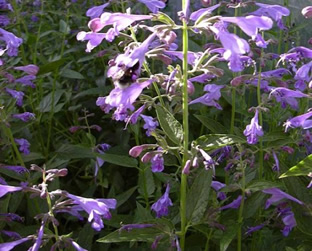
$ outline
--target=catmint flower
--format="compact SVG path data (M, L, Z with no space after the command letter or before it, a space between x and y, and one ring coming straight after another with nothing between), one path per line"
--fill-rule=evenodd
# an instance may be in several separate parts
M119 230L119 232L124 231L124 230L129 232L130 231L133 229L138 229L149 228L155 226L155 224L126 224L128 225L123 225Z
M159 235L158 237L157 235L153 242L151 246L152 251L153 250L157 250L158 245L159 241L163 238L163 235Z
M7 181L6 183L5 179L3 179L0 175L0 185L7 185Z
M294 215L294 214L289 207L287 211L287 209L282 211L281 216L282 220L285 226L284 227L282 231L283 235L286 237L287 237L292 229L297 225L296 222Z
M8 193L20 191L24 188L20 187L17 187L8 185L0 185L0 198L7 194Z
M200 9L192 13L191 12L190 19L190 20L195 21L196 21L201 17L210 15L214 10L220 7L220 4L217 4L210 7L206 8L204 8Z
M38 251L41 245L43 236L44 235L44 231L45 221L42 221L41 226L39 229L38 234L36 240L36 241L32 247L30 247L28 251Z
M5 88L6 92L12 96L12 97L16 99L16 104L17 106L21 106L23 105L23 101L24 93L21 91L17 91L9 88Z
M125 121L127 122L128 125L128 123L132 124L136 124L138 119L145 108L145 105L144 105L139 108L133 113L128 117L127 117Z
M204 74L206 73L199 75L195 77L193 77L189 79L188 80L192 82L205 83L217 77L213 74Z
M87 10L86 15L87 16L91 18L92 19L100 17L103 12L104 8L106 8L109 4L109 2L99 6L95 6Z
M11 231L1 230L0 232L11 238L16 239L14 240L22 239L21 235L16 232Z
M286 104L290 105L290 107L296 110L298 109L298 103L296 99L297 98L305 98L309 96L305 94L300 91L296 90L298 91L291 90L283 87L279 87L273 89L270 94L269 97L272 95L274 96L277 102L281 103L282 108L286 108Z
M8 16L6 15L0 15L0 24L3 28L4 27L10 24L10 20Z
M78 41L88 41L86 49L86 52L90 52L96 47L101 44L104 39L105 39L106 35L105 33L86 32L82 32L84 31L78 33L76 38L77 38Z
M30 154L30 149L29 151L30 143L29 144L28 140L21 138L19 139L15 139L15 141L19 146L19 151L25 154L26 155Z
M14 166L0 165L0 168L5 168L5 169L13 171L18 174L22 174L30 172L24 167L22 166Z
M253 227L248 227L248 229L245 234L246 235L250 235L252 233L261 229L265 226L265 224L261 224Z
M306 87L307 89L306 83L302 80L297 80L294 85L295 89L301 91L301 92L305 91Z
M276 69L269 71L262 72L261 75L263 77L269 78L270 77L274 77L279 78L285 75L291 75L290 71L287 69L283 68L279 68L277 69Z
M269 208L271 204L272 205L274 203L280 202L281 200L286 199L291 200L297 203L303 205L301 204L305 204L304 203L290 195L284 192L277 188L268 188L261 191L267 194L271 194L272 196L267 200L265 205L265 209Z
M287 52L290 53L296 53L297 58L300 59L308 58L312 58L312 49L311 49L301 46L293 48Z
M297 71L294 79L297 80L302 80L307 81L307 82L311 80L311 76L312 78L310 71L311 73L312 66L312 62L309 62L309 63L302 65Z
M163 2L159 0L137 0L140 2L146 5L146 6L151 12L156 13L161 9L166 7L166 4Z
M144 120L145 124L144 123L143 128L147 130L146 133L147 136L151 136L152 132L154 132L157 126L159 126L159 124L156 118L154 118L150 116L147 116L142 114L140 115L143 120Z
M37 75L38 71L39 71L39 67L33 64L31 64L24 66L14 67L15 70L19 70L23 71L28 74L31 75Z
M22 43L24 41L20 38L16 37L13 33L5 31L5 30L0 28L0 40L4 41L6 44L6 48L8 56L12 57L13 56L17 56L18 48Z
M275 163L272 168L273 171L279 172L280 170L279 161L277 156L275 152L276 151L272 151L272 153Z
M146 149L158 147L157 146L156 144L145 144L143 145L136 146L130 149L129 154L131 156L135 158L140 156L139 155L143 152L141 151L144 151Z
M201 103L208 106L213 106L220 110L222 110L222 107L215 101L218 101L221 96L221 94L220 90L225 87L223 86L225 85L221 85L209 84L204 87L204 91L209 92L202 96L190 102L189 104Z
M312 6L308 6L304 8L303 7L301 14L302 12L302 15L306 18L311 18L312 16Z
M163 216L167 216L169 212L168 206L173 206L173 204L170 198L169 197L169 193L170 189L169 182L166 187L166 190L162 197L161 197L152 205L151 209L156 212L156 217L159 218Z
M310 118L312 115L312 111L309 112L302 115L297 116L286 121L283 126L285 126L285 132L289 131L288 130L288 128L294 128L301 127L304 129L308 129L312 127L312 120L307 119Z
M23 218L16 214L12 213L0 213L0 217L4 217L5 221L11 222L14 221L23 222L24 220Z
M111 215L109 211L109 209L115 209L118 202L114 199L97 199L85 198L67 193L67 197L71 199L72 199L73 203L74 204L78 205L81 209L85 211L89 214L88 221L93 223L91 225L93 229L97 230L95 231L100 231L104 226L102 219L102 218L107 219L111 219Z
M226 205L219 208L220 211L223 210L231 208L234 209L238 209L240 207L242 199L242 197L240 194L237 198L237 199L234 200L230 203Z
M227 199L226 198L226 194L223 192L219 192L219 190L226 186L225 184L217 181L213 181L211 182L211 186L217 193L217 198L221 200Z
M27 122L31 120L35 119L35 114L33 113L27 112L23 112L25 113L17 114L13 114L12 117L15 118L22 120L23 122Z
M85 249L80 246L79 244L72 240L70 240L71 243L74 248L78 251L89 251Z
M15 80L16 83L19 83L25 86L28 86L32 88L35 88L35 86L32 81L36 79L36 76L32 75L27 75L25 76L24 76L20 78Z
M213 175L215 175L215 167L216 163L215 162L208 153L203 150L204 149L199 149L199 150L201 154L204 159L203 163L206 170L208 170L212 169L213 171Z
M96 149L97 152L101 154L106 154L104 153L112 147L108 144L104 143L99 145L98 146ZM106 162L101 158L99 157L96 158L95 167L94 176L96 177L98 173L99 168Z
M191 160L187 160L183 168L182 174L183 172L183 174L187 174L188 175L190 173L190 169L192 165L192 164Z
M277 26L281 29L285 29L282 19L283 16L289 16L290 12L287 8L279 5L274 5L259 3L255 3L256 5L260 7L260 8L249 14L259 16L266 16L270 17L277 22Z
M251 120L251 122L248 126L247 124L245 131L244 129L244 134L247 138L247 143L250 144L256 144L258 141L258 137L259 137L263 136L263 132L262 128L258 123L258 109L256 109L255 115Z
M26 238L22 238L22 239L10 242L0 244L0 250L3 251L8 251L12 250L15 246L19 245L31 239L27 237Z
M189 65L195 66L196 63L200 58L202 56L202 52L194 52L188 51L187 55L188 61L187 59ZM168 55L174 59L175 60L177 58L181 60L183 60L183 52L181 51L171 51L167 50L163 52Z
M162 172L164 169L164 159L162 155L163 154L156 154L151 160L151 168L152 172Z

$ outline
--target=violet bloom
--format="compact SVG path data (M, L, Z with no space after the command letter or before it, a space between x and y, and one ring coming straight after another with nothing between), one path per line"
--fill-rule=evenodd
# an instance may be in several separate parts
M8 222L10 222L14 221L23 222L24 220L25 219L16 214L12 213L0 213L0 217L4 217L4 220Z
M266 78L273 77L279 78L285 75L291 75L291 74L289 70L284 68L280 68L276 69L269 71L262 72L261 75L263 77L268 77Z
M0 165L0 168L5 168L5 169L13 171L18 174L22 174L30 172L24 167L22 166L14 166Z
M259 137L263 136L263 132L262 128L258 123L258 110L256 109L255 115L251 120L251 122L248 126L247 124L245 131L244 129L244 134L247 138L247 143L250 144L256 144L258 141L258 137Z
M22 239L21 235L16 232L12 231L1 230L0 232L11 238L15 240Z
M124 230L129 232L130 231L133 229L140 229L147 228L155 226L155 224L125 224L127 225L123 225L119 230L119 232L123 231Z
M271 204L272 205L274 203L280 202L281 200L286 199L291 200L301 205L304 204L304 203L292 196L284 192L277 188L268 188L261 191L267 194L271 194L272 196L267 200L265 205L265 209L269 208Z
M297 116L286 121L283 126L285 126L285 132L289 131L288 130L288 128L294 128L301 127L304 129L308 129L312 127L312 120L307 119L310 118L312 115L312 111L309 112L302 115Z
M74 248L78 251L89 251L85 249L80 246L79 244L72 240L70 240L71 243Z
M109 144L103 143L105 144L100 144L96 149L97 152L101 154L105 154L106 151L110 149L111 146ZM103 158L97 157L96 160L95 166L94 177L96 177L98 173L99 168L106 162L102 159Z
M202 52L194 52L188 51L187 56L187 61L189 65L195 66L196 62L199 60L202 55ZM168 50L163 52L173 58L173 60L176 60L176 58L183 60L183 52L181 51L172 51Z
M29 151L30 143L29 144L28 140L21 138L19 139L15 139L15 141L19 146L19 151L25 154L26 155L30 154L30 149Z
M92 19L100 17L103 12L104 8L106 8L109 4L109 2L99 6L95 6L87 10L86 15L87 16L91 18Z
M6 15L0 15L0 25L4 27L10 24L10 20L8 16Z
M157 219L163 216L167 216L169 212L168 206L173 206L173 204L170 198L169 199L169 195L170 187L168 182L166 189L166 190L162 197L161 197L152 205L151 209L155 211Z
M166 5L163 1L157 0L137 0L140 2L146 5L146 6L151 12L156 13L161 9L166 7Z
M192 13L191 12L190 19L190 20L195 21L196 21L201 17L207 16L211 14L214 10L220 7L220 4L215 4L217 5L214 5L210 7L206 8L202 8Z
M9 88L5 88L6 92L11 95L15 100L16 98L16 104L17 106L21 106L23 105L23 101L24 93L21 91L17 91Z
M248 229L245 234L246 235L250 235L252 233L261 229L265 226L265 224L261 224L253 227L248 227Z
M27 122L31 120L35 119L35 114L33 113L27 112L23 112L25 113L17 114L13 114L12 117L15 118L22 120L23 122Z
M272 153L275 163L272 168L273 171L279 172L280 171L279 160L275 152L276 151L272 151Z
M35 86L33 82L32 81L36 79L36 76L32 75L28 75L24 76L20 78L15 80L16 83L19 83L25 86L28 86L32 88L35 88Z
M294 214L290 209L285 212L281 213L282 220L285 226L284 227L282 231L283 235L286 237L287 237L292 229L297 225L296 222L294 215Z
M36 240L36 241L33 246L28 249L28 251L38 251L41 245L43 236L44 234L44 229L45 223L46 222L42 221L41 226L39 229L38 234Z
M0 251L8 251L12 250L15 246L19 245L31 239L27 237L19 240L18 240L10 242L0 244Z
M282 108L286 108L287 103L292 109L297 110L298 108L298 103L296 99L297 98L304 98L308 97L308 95L303 93L302 92L297 90L297 91L292 90L282 87L277 87L279 88L274 88L271 92L269 96L273 95L275 98L277 102L281 103Z
M15 70L19 70L23 71L28 74L31 75L37 75L38 71L39 71L39 67L35 65L31 64L24 66L14 67Z
M6 185L0 185L0 198L7 194L8 193L20 191L22 190L22 187L17 187Z
M164 159L162 155L163 154L156 154L151 160L151 168L152 172L162 172L164 169Z
M205 73L191 78L189 79L188 80L192 82L205 83L217 77L215 75L210 73L209 74L205 74Z
M234 200L230 203L226 205L219 208L220 212L222 210L233 208L231 209L238 209L240 207L242 199L242 197L240 194L237 198L237 199Z
M146 133L147 136L151 136L152 132L154 132L157 126L159 126L159 124L156 118L154 118L150 116L147 116L142 114L140 115L143 120L144 120L145 124L144 123L143 128L147 130Z
M0 28L0 40L4 41L6 44L6 48L8 56L12 57L13 56L17 56L18 48L22 43L24 41L20 38L16 37L13 33L5 31L5 30Z
M67 197L73 200L73 203L76 204L89 214L88 221L93 224L91 224L92 228L96 230L96 231L100 231L104 226L102 219L102 218L107 219L111 219L111 214L108 209L115 209L118 202L114 199L97 199L85 198L67 193Z
M216 163L215 162L208 153L203 150L204 149L199 149L199 150L201 154L204 159L203 163L206 170L208 170L212 169L213 171L213 175L215 175L215 167Z
M217 193L217 198L221 200L222 200L226 199L226 196L224 192L219 192L219 190L226 186L225 184L217 181L213 181L211 182L211 186Z
M297 80L303 80L309 82L311 79L312 78L311 74L312 66L312 62L309 62L309 63L302 65L297 71L294 79Z
M266 16L270 17L277 22L277 26L281 29L285 29L282 19L283 16L289 16L290 12L287 8L279 5L274 5L259 3L254 3L261 8L258 9L254 12L250 13L250 14L258 16Z
M201 103L208 106L213 106L220 110L222 110L222 107L215 101L218 101L221 96L221 94L220 90L225 87L223 86L225 85L221 85L209 84L204 87L204 91L209 92L202 96L190 102L189 104Z
M128 117L127 117L125 121L127 122L128 125L128 123L132 124L136 124L139 117L145 108L145 104L139 108L133 113Z
M312 6L308 6L304 8L303 7L301 14L302 12L302 15L306 18L311 18L312 16Z

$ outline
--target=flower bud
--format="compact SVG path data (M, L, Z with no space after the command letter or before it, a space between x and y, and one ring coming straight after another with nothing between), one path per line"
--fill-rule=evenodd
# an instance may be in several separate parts
M308 6L302 9L302 15L306 18L312 18L312 6Z
M134 146L134 147L130 149L129 154L131 156L135 158L139 156L142 152L143 151L146 149L158 147L157 146L156 144L142 144L144 145Z
M207 7L211 5L211 0L201 0L201 3L203 7Z
M187 174L187 176L190 172L191 162L190 160L187 160L184 167L182 172L183 174Z

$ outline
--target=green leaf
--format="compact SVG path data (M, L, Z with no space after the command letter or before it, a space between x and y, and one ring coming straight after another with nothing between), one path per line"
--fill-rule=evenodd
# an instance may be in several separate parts
M83 228L79 231L78 241L77 241L80 246L88 250L92 250L92 246L94 234L94 232L91 226L91 224L85 224Z
M158 21L164 23L165 23L171 26L175 26L175 22L166 14L161 12L156 13L158 14L153 14L152 22L153 21Z
M123 155L112 154L108 153L102 154L94 153L95 156L100 158L109 163L114 164L119 166L130 167L137 167L138 163L136 159Z
M136 202L136 205L137 207L135 211L135 215L134 222L149 222L153 220L154 218L151 213L151 210L143 207L139 202Z
M155 184L153 174L150 168L145 168L144 170L140 171L138 185L139 183L139 188L138 190L141 195L144 196L145 192L143 191L146 189L147 194L150 195L155 191Z
M75 79L79 79L83 80L84 78L84 76L78 72L70 69L65 69L60 73L60 77L61 76L65 78Z
M305 176L312 172L312 154L310 155L301 161L296 165L292 167L286 172L282 174L279 178L282 178L294 176Z
M214 133L226 133L227 131L225 127L217 121L213 120L207 116L199 115L194 115L202 124Z
M279 140L285 139L290 137L289 136L282 132L278 131L276 132L271 132L267 134L266 134L261 138L263 142L269 142Z
M156 110L158 119L162 128L167 136L169 137L171 141L178 145L182 142L183 138L183 129L181 124L174 117L168 110L163 107L159 106L156 106Z
M116 196L115 198L117 201L117 205L116 209L117 208L127 201L134 192L136 191L137 187L136 185L135 187L133 187L129 189L123 193Z
M187 194L186 205L187 205L186 210L186 212L187 220L192 222L193 224L199 223L202 218L206 210L208 204L210 188L211 187L212 175L212 170L209 170L201 169L198 173L190 189Z
M40 75L45 74L51 72L57 69L67 61L66 57L61 59L57 60L49 63L40 67L39 71L37 75Z
M66 159L77 159L90 158L94 158L95 156L95 155L90 148L82 146L83 145L77 145L63 144L65 145L61 145L56 152L58 154L59 158Z
M253 192L259 191L264 189L276 187L280 187L282 186L276 183L277 182L265 181L258 181L250 183L247 187L247 189L251 190Z
M70 30L70 28L69 26L64 20L60 20L59 23L59 30L60 32L65 34L69 34Z
M239 225L233 222L233 224L228 225L225 232L222 236L221 240L220 241L220 251L226 251L232 241L235 237L237 233L238 226Z
M50 93L44 97L43 98L39 104L38 109L39 111L43 113L46 112L50 112L53 106L55 108L55 107L63 94L64 94L65 91L63 90L56 90L54 93L53 105L52 102L52 98L53 93ZM56 112L56 108L55 110L54 108L54 112Z
M246 140L240 137L235 135L225 134L210 134L201 136L196 140L194 142L195 145L199 145L202 149L207 150L211 150L215 149L234 144L239 144L246 143Z

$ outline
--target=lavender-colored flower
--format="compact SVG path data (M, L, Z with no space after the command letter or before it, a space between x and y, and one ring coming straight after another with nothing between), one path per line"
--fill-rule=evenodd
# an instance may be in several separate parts
M146 133L147 136L151 136L151 133L155 131L156 127L160 125L159 124L156 118L154 118L150 116L147 116L142 114L140 115L143 120L144 120L145 124L144 123L143 128L147 130Z
M104 153L112 147L108 144L104 143L99 145L98 146L96 149L97 152L101 154L106 154ZM102 159L103 158L97 157L96 159L94 175L96 177L98 173L99 168L106 162Z
M190 20L195 21L196 21L201 17L209 15L216 9L220 7L220 4L217 4L210 7L206 8L204 8L200 9L192 13L191 12L190 19Z
M194 66L198 60L202 56L202 52L194 52L188 51L187 56L187 61L190 65ZM174 59L175 60L177 58L181 60L183 60L183 52L181 51L172 51L168 50L163 52L168 55Z
M294 79L299 80L303 80L308 82L310 81L312 77L311 74L312 66L312 62L309 62L309 63L302 65L297 71Z
M20 191L22 190L22 187L17 187L6 185L0 185L0 198L7 194L8 193Z
M285 75L289 75L291 74L289 70L284 68L279 68L277 69L276 69L269 71L262 72L261 75L263 77L268 77L266 78L274 77L279 78Z
M19 151L23 152L26 155L30 154L30 149L29 151L30 143L29 144L28 140L21 138L19 139L15 139L15 141L19 146Z
M211 182L211 186L217 193L217 198L221 200L222 200L226 199L226 196L224 192L219 192L219 190L226 186L225 184L217 181L213 181Z
M298 91L291 90L283 87L277 87L279 88L275 88L271 91L270 96L273 95L275 98L277 102L281 103L282 108L286 108L286 104L290 105L290 107L296 110L298 109L298 103L296 99L297 98L305 98L309 96L305 94L300 91L296 90Z
M103 12L104 8L106 8L109 4L109 2L99 6L95 6L87 10L86 15L87 16L91 18L92 19L100 17Z
M256 144L258 141L258 137L259 137L263 136L263 132L262 128L258 123L258 110L256 110L255 115L251 120L251 122L248 126L247 124L245 131L244 129L244 134L247 138L248 145L249 144Z
M295 47L288 51L289 54L294 53L295 53L295 56L297 56L297 61L299 58L299 60L303 58L303 59L306 58L312 58L312 49L307 48L302 46L298 46L300 47Z
M0 28L0 40L4 41L6 43L6 47L7 53L10 57L15 56L17 56L17 51L18 47L22 44L23 40L20 38L16 37L13 33L5 31L5 30Z
M27 172L29 172L25 167L21 166L12 166L4 165L0 165L0 168L5 168L5 169L13 171L17 173L18 174L23 174Z
M106 34L104 33L87 32L81 31L83 32L79 32L76 37L78 41L88 41L86 49L86 52L91 52L92 50L93 49L102 43L102 41L106 38Z
M23 112L25 113L17 114L13 114L12 117L15 118L22 120L24 122L29 122L27 121L35 119L35 114L33 113L27 112Z
M261 229L265 226L265 224L261 224L253 227L248 227L248 229L245 234L246 235L250 235L252 233Z
M238 209L240 207L242 199L242 197L240 194L237 198L237 199L234 200L230 203L224 206L220 207L219 211L220 210L223 210L231 208L234 209Z
M204 159L203 163L206 170L208 170L212 169L213 171L213 175L215 175L215 167L216 163L215 162L208 153L203 150L204 149L199 149L199 151Z
M206 73L199 75L195 77L193 77L189 79L188 80L192 82L205 83L215 78L216 76L213 74L204 74Z
M273 171L279 172L280 171L279 160L275 152L276 151L272 151L272 153L275 163L272 168Z
M124 231L124 230L129 232L130 231L133 229L138 229L149 228L155 226L155 224L126 224L128 225L123 225L119 230L119 232Z
M45 223L46 222L42 221L41 226L40 226L36 240L36 241L32 247L29 247L31 248L27 251L38 251L41 245L43 236L44 234L44 229Z
M213 157L217 157L216 160L217 163L221 163L223 160L229 156L232 150L232 147L230 146L227 146L220 148L211 153L212 158Z
M312 16L312 6L308 6L304 8L303 7L301 14L302 12L302 15L306 18L311 18Z
M169 195L170 187L168 183L166 189L166 190L162 197L161 197L152 205L151 209L155 211L157 219L163 216L167 216L169 212L168 206L173 206L173 204L170 198L169 199Z
M17 91L9 88L5 88L6 92L12 96L12 97L16 99L16 104L17 106L21 106L23 105L23 101L24 93L21 91Z
M274 203L280 202L281 200L286 199L291 200L297 203L303 205L301 204L305 204L304 203L292 196L284 192L277 188L268 188L261 191L267 194L271 194L272 195L266 202L265 209L269 208L271 204L272 205Z
M162 172L164 169L164 159L162 155L163 154L156 154L151 160L151 168L152 172Z
M19 240L18 240L10 242L0 244L0 251L8 251L12 250L15 246L19 245L31 239L27 237Z
M126 119L127 125L128 123L132 124L136 124L138 119L145 108L145 105L144 105L139 108Z
M0 26L4 27L10 24L10 20L8 16L6 15L0 15Z
M5 179L3 179L0 175L0 185L7 185L7 181L6 183Z
M289 16L290 12L287 8L279 5L272 5L260 3L257 3L255 4L261 8L258 9L254 12L250 13L250 14L258 16L266 16L270 17L277 22L278 27L281 29L285 29L285 27L283 24L282 17L285 16Z
M304 129L308 129L312 127L312 120L307 119L310 118L312 115L312 111L309 112L302 115L297 116L286 121L283 126L285 126L285 132L287 132L289 127L292 128L302 127Z
M306 82L305 84L305 81L301 80L297 80L294 85L295 89L302 92L306 90L305 89L307 88ZM311 82L312 84L312 81Z
M35 86L33 82L32 81L36 79L36 76L32 75L28 75L24 76L20 78L15 80L16 83L19 83L25 86L28 86L32 88L35 88Z
M80 246L79 244L72 240L70 240L71 243L74 248L78 251L89 251L85 249Z
M296 222L293 211L288 210L290 211L285 212L281 214L282 220L285 226L284 227L282 231L283 235L286 237L287 237L292 229L293 228L297 225Z
M2 230L0 232L11 238L16 239L14 240L22 239L21 235L16 232L12 231Z
M97 199L85 198L78 196L73 195L68 193L67 197L73 200L73 203L79 206L85 211L89 214L88 221L93 223L91 225L93 229L97 230L95 231L100 231L104 226L102 219L102 218L107 219L111 219L111 215L109 211L109 209L115 209L118 202L114 199Z
M201 103L208 106L213 106L220 110L222 110L222 107L215 101L218 101L221 96L221 94L220 90L225 87L223 86L225 85L221 85L209 84L204 87L204 91L209 92L202 96L190 102L190 104Z
M166 5L163 1L157 0L137 0L140 2L146 5L146 6L151 12L156 13L161 9L166 7Z

